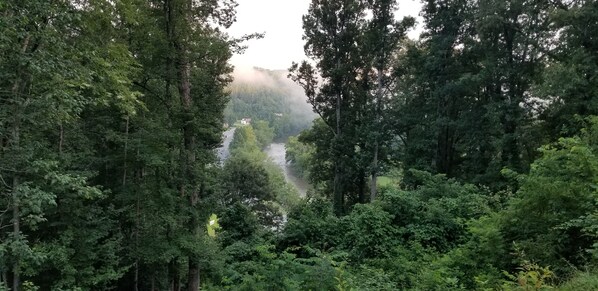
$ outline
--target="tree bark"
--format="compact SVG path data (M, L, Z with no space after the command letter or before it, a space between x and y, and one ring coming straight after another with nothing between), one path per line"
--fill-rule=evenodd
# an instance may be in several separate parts
M383 69L378 67L377 74L377 89L374 107L375 114L374 115L374 141L373 156L371 174L370 197L370 201L374 201L377 195L377 186L378 166L379 144L379 139L380 121L379 123L380 116L382 97L384 87L383 80Z
M13 205L13 234L15 239L20 236L20 212L18 200L18 195L16 189L19 184L19 179L16 173L13 179L13 195L12 199ZM13 265L13 291L19 291L21 282L20 281L20 254L19 254Z
M337 85L335 114L336 124L335 132L334 151L334 164L335 170L333 190L334 200L334 204L336 215L342 215L344 211L344 195L342 190L342 186L341 175L342 170L340 162L342 159L341 149L342 145L341 132L341 115L342 93L342 78ZM341 64L341 60L337 56L337 61L336 66L338 70Z
M64 128L62 123L60 124L59 141L59 155L62 155L63 151L64 137Z
M12 200L13 232L14 239L18 239L20 236L20 210L18 193L17 189L19 186L19 178L18 173L15 172L12 181ZM19 101L16 99L15 105L13 131L12 143L15 153L19 152L20 142L20 116ZM13 291L17 291L20 290L20 254L17 254L13 267ZM19 85L17 81L15 84L14 93L17 94Z
M124 148L123 171L122 185L124 186L126 185L127 175L127 162L128 148L129 128L129 116L127 116L126 119L125 138Z
M21 89L23 86L21 78L20 68L17 73L17 79L13 85L12 90L14 101L14 112L12 144L15 153L18 153L20 149L20 138L21 114L20 97ZM19 178L18 173L15 172L12 183L12 194L13 234L15 239L20 238L20 216L19 199L17 189L19 185ZM17 291L20 290L20 253L13 264L13 291ZM24 54L28 50L30 39L30 35L27 35L23 41L21 48L21 54Z
M334 201L335 211L337 215L342 215L344 211L344 196L342 192L341 171L341 164L340 166L341 157L340 150L341 146L340 144L342 141L340 137L341 135L341 124L340 126L341 118L341 93L339 92L336 98L336 109L335 113L336 117L336 128L334 146L334 155L335 159L334 164L335 169L334 182L334 187L333 191L334 195Z
M194 173L194 168L196 161L195 151L196 149L196 141L193 123L193 102L191 94L191 65L188 54L188 47L183 35L175 35L175 47L179 58L178 62L178 74L179 92L183 109L183 137L184 141L183 160L183 171L185 176L181 191L182 196L188 195L189 207L194 208L199 200L199 193L197 187L197 178ZM199 290L200 282L199 263L192 253L189 257L187 291L195 291ZM189 26L192 20L188 12L192 7L192 1L185 1L181 7L184 20ZM199 231L197 222L192 212L189 222L189 228L190 232L197 236ZM185 193L187 188L189 193Z

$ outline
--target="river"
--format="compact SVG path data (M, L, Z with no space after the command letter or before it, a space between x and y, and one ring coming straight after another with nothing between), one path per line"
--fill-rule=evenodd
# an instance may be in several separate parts
M287 182L295 186L301 197L305 197L307 190L309 186L307 182L301 178L296 176L290 168L286 161L286 149L284 143L272 143L266 148L265 152L268 156L276 165L280 167ZM218 157L222 164L230 155L229 147L234 135L236 128L232 127L223 133L223 144L217 151Z
M290 168L286 161L286 149L284 143L272 143L266 148L265 152L273 161L277 165L280 167L287 181L296 187L301 197L305 197L309 186L307 182L303 179L296 176Z
M229 146L233 139L236 128L232 127L223 133L223 142L222 147L218 148L217 153L219 159L222 164L225 160L229 158L230 152Z

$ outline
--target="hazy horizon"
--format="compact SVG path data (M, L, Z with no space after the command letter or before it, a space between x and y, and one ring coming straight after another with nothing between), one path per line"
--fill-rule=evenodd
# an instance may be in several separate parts
M265 38L257 40L252 40L245 43L248 47L244 54L235 54L230 61L237 69L249 69L256 67L272 70L287 70L293 61L298 62L306 59L303 49L304 41L303 42L302 16L307 13L311 0L238 0L237 15L237 22L232 25L228 32L232 37L239 37L243 35L258 32L265 32ZM403 0L399 2L398 19L408 15L416 17L421 22L419 15L421 4L419 0ZM409 32L409 38L417 38L422 29L418 27Z

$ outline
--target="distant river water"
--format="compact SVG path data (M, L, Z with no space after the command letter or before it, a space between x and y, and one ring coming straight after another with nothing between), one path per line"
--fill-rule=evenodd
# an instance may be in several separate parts
M290 168L286 161L286 149L284 143L272 143L267 147L265 151L268 156L274 163L280 167L287 182L295 186L302 197L305 197L307 190L309 186L307 182L301 178L296 176ZM234 136L235 128L231 128L223 133L223 145L217 151L219 160L223 163L230 155L229 147Z
M274 161L274 163L280 167L284 175L286 180L297 188L301 197L305 197L308 187L308 183L301 178L296 176L290 168L286 161L286 149L284 143L271 143L265 150L266 154Z
M217 151L218 157L222 164L230 156L230 152L229 148L230 144L231 143L234 136L234 131L235 133L236 128L232 127L223 133L223 145Z

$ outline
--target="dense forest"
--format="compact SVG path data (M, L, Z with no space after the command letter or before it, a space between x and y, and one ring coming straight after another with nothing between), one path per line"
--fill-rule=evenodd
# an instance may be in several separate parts
M312 0L303 20L306 61L292 64L288 72L254 69L252 75L270 78L266 86L242 80L229 62L233 54L244 52L244 42L262 35L229 36L225 30L235 22L236 0L193 1L189 0L0 0L0 290L598 290L598 2L582 0L422 0L422 33L416 41L405 36L416 25L414 17L397 18L398 0ZM308 128L287 141L287 161L313 187L303 199L262 151L273 139L296 133L307 124ZM217 159L225 125L249 117L253 124L236 127L227 160ZM297 110L296 96L302 96L318 118ZM304 92L292 92L291 80Z

